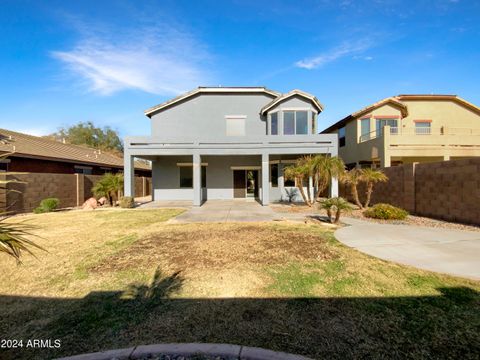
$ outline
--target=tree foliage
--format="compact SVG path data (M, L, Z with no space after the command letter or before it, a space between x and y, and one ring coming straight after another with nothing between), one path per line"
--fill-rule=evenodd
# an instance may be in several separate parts
M66 128L60 128L57 132L50 135L48 137L53 138L58 141L64 141L71 144L78 145L85 145L93 148L116 153L123 153L123 144L117 132L111 128L107 126L103 128L97 127L91 122L81 122L77 124Z

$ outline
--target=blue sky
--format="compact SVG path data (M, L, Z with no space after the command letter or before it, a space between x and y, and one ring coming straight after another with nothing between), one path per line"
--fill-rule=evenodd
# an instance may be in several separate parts
M480 2L459 0L415 1L376 0L370 1L253 1L247 0L225 1L42 1L2 0L0 18L0 127L40 135L46 134L79 121L91 121L100 126L111 126L123 135L149 135L150 121L143 114L143 110L200 85L245 86L263 85L282 92L297 88L315 94L326 107L319 120L320 129L369 104L392 95L408 93L440 93L457 94L473 103L480 104Z

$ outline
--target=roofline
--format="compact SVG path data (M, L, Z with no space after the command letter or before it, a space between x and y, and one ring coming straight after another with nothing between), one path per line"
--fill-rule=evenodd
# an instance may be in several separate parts
M395 96L400 100L417 100L415 99L421 100L428 99L439 100L444 99L449 100L453 100L476 112L480 114L480 108L474 104L462 98L457 95L451 94L403 94Z
M269 110L276 106L278 104L286 100L291 97L296 96L300 96L306 98L311 101L316 105L318 112L322 112L324 108L323 104L313 95L307 93L297 89L295 89L284 95L279 96L271 102L262 108L260 112L263 115Z
M476 112L480 115L480 107L479 107L456 95L452 94L401 94L399 95L384 99L367 107L349 115L337 122L321 132L322 133L327 133L340 127L347 123L349 121L359 117L381 105L388 102L387 100L395 101L410 100L440 100L444 99L449 100L453 100ZM408 112L404 116L408 116ZM404 103L403 105L406 107Z
M152 107L144 111L144 114L149 117L153 113L171 106L190 97L194 96L200 93L264 93L268 94L274 97L279 97L281 94L275 91L260 86L258 87L199 87L193 90L178 96L172 99L165 102Z
M54 157L44 156L38 155L26 154L18 152L5 152L2 150L0 150L0 155L9 154L7 158L13 158L18 157L16 158L34 159L50 161L54 161L63 162L71 164L76 164L90 166L96 166L100 167L109 168L123 169L124 167L123 165L119 165L111 164L101 163L90 161L83 161L66 158ZM152 168L145 168L134 166L135 170L144 171L152 171Z
M400 108L400 113L401 111L403 117L408 116L408 110L405 104L401 103L400 100L395 97L389 97L381 100L365 107L351 114L340 120L321 132L322 133L327 133L340 127L347 123L351 120L358 118L374 110L379 107L389 103L391 103Z

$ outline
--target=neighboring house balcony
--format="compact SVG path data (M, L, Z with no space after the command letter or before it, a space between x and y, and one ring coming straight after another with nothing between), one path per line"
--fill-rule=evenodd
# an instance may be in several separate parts
M381 167L390 166L394 163L398 163L414 161L419 158L435 161L440 160L448 160L451 158L460 158L476 156L480 156L480 129L465 128L441 127L437 128L433 127L396 127L384 126L384 127L360 136L358 146L358 151L366 161L370 160L374 163L379 162Z
M134 158L143 158L153 161L154 200L182 199L186 200L193 199L193 205L200 205L207 199L256 198L265 206L271 201L285 200L290 189L295 187L283 178L283 169L303 155L327 154L337 156L338 139L336 134L320 134L318 135L279 135L212 137L126 137L125 142L125 196L134 196L132 166ZM338 193L338 184L336 179L332 179L330 192L335 197ZM311 182L305 186L312 186Z

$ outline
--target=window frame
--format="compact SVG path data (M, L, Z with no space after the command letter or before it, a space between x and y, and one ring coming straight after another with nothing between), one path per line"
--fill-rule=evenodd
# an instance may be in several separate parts
M425 120L414 120L415 130L415 135L430 135L431 133L431 120L423 119ZM427 131L419 131L419 129L430 129Z
M269 135L279 135L279 113L280 112L276 111L269 114L270 119L269 126L270 124L269 131ZM274 133L272 132L273 126L273 117L275 114L276 129L276 133Z
M398 129L399 119L398 117L386 117L378 116L376 117L375 118L375 130L377 137L383 135L383 128L386 126L390 126L390 128L394 127L394 128ZM379 125L383 120L385 123L383 126L379 126ZM391 126L390 122L395 122L395 126Z
M193 189L193 166L178 166L179 172L179 188L182 189ZM191 186L183 186L182 183L182 169L190 169L191 178Z
M283 135L309 135L309 130L312 126L309 122L313 123L312 117L308 115L313 112L311 110L303 109L284 109L282 110L283 120L283 125L282 129L283 131ZM306 123L304 128L306 132L304 133L298 133L297 130L298 130L297 115L298 112L305 113L306 115ZM286 116L284 116L288 113L289 114L293 114L293 133L286 133L285 131L286 127L285 126L287 122L286 121Z

